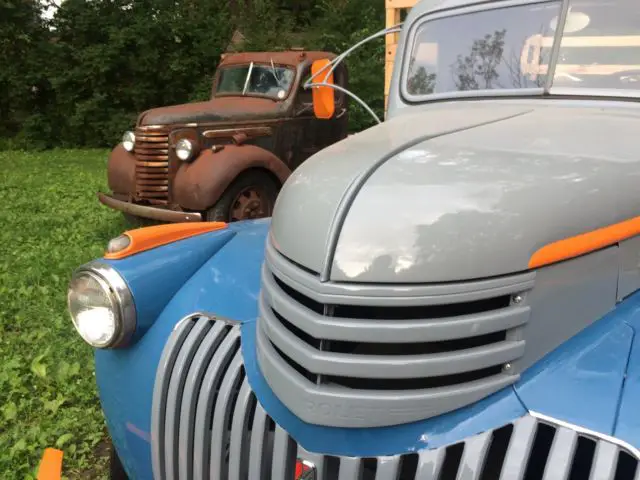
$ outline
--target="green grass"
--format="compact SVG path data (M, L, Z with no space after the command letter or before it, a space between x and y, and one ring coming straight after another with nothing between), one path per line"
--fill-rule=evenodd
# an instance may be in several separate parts
M101 256L108 240L125 229L126 225L119 214L99 204L94 192L106 188L106 161L108 152L104 150L58 150L42 153L0 152L0 378L0 478L34 478L44 448L55 447L64 450L63 473L66 478L104 478L106 470L105 442L106 430L95 383L92 349L84 343L74 330L66 310L66 290L72 270L84 262Z

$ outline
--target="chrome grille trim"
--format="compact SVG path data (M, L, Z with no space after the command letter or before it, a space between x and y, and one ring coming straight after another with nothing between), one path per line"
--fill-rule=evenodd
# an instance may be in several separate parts
M467 440L463 453L457 475L456 480L468 480L470 476L468 472L481 472L485 462L491 437L490 432L484 432ZM439 464L441 465L444 458L445 451L443 449Z
M188 452L193 451L193 444L195 436L196 423L195 423L198 393L204 377L206 369L224 337L224 322L218 322L207 332L205 337L198 349L187 374L180 412L180 424L178 442L179 474L180 478L190 478L193 473L193 461Z
M620 455L628 455L635 471L629 471L621 480L638 480L640 476L640 454L637 449L620 440L532 412L508 424L464 439L457 443L407 454L366 458L358 457L336 457L307 451L267 415L257 400L244 373L239 325L199 314L190 316L179 322L166 343L157 371L153 397L151 435L154 478L158 480L178 479L227 480L292 480L296 457L311 462L317 469L317 480L478 480L482 478L524 479L531 463L540 462L545 478L568 480L578 456L579 441L594 442L588 479L615 479ZM548 442L547 459L535 457L536 440L542 424L553 432L554 438ZM513 430L498 443L496 432ZM183 385L182 392L173 392L171 386Z
M537 422L533 417L526 416L515 422L514 426L513 437L519 440L510 442L507 450L502 469L500 480L521 480L524 473L523 465L525 465L532 447L536 430Z
M227 335L214 355L208 368L200 388L195 415L195 424L193 466L193 479L207 479L209 474L209 457L205 453L210 451L211 441L209 422L213 413L215 395L219 388L222 378L230 363L232 356L239 348L239 329L233 328Z

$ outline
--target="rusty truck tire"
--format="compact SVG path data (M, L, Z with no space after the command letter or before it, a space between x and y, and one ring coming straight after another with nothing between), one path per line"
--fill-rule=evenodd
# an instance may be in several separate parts
M250 170L240 174L227 188L217 202L205 212L206 221L219 221L230 222L242 220L262 218L271 216L280 187L278 183L266 172L259 170Z

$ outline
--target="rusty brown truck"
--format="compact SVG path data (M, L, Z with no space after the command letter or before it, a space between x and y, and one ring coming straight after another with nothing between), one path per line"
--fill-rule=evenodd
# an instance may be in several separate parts
M311 75L313 61L336 58L335 53L297 50L297 51L236 53L225 55L213 77L211 98L207 101L155 108L139 114L134 130L125 133L121 142L112 150L108 162L108 185L111 193L98 192L98 199L102 204L119 211L132 223L206 221L236 221L270 216L280 188L292 171L314 153L346 137L348 122L348 98L338 90L335 96L335 107L330 118L318 118L314 113L312 90L304 88L304 83ZM346 89L347 69L342 67L334 72L333 83Z

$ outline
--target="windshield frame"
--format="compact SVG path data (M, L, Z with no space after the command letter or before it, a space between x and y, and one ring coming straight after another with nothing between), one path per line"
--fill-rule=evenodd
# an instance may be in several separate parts
M227 92L219 93L218 89L221 79L222 71L227 69L238 68L248 68L253 62L253 67L259 66L271 69L271 63L265 62L247 61L249 62L225 64L219 66L216 72L215 81L213 91L213 98L233 97L240 97L238 98L249 97L267 99L277 102L285 102L291 95L292 91L294 91L298 80L298 67L292 65L273 62L273 66L276 68L281 68L289 70L294 73L291 83L283 98L278 98L273 96L261 94L253 92L248 92L244 94L241 92Z
M403 43L402 58L400 68L400 79L399 92L402 100L408 104L421 104L444 100L513 97L555 96L570 97L595 97L633 99L640 99L640 90L624 89L608 89L557 87L552 87L560 48L560 40L564 34L565 23L571 0L503 0L485 3L470 3L464 6L453 8L445 6L441 9L427 11L414 19ZM560 6L558 23L560 27L554 32L553 43L549 60L549 72L544 86L529 88L485 89L446 92L416 95L408 92L409 65L418 32L426 23L443 18L449 18L479 12L498 10L511 7L556 4Z

